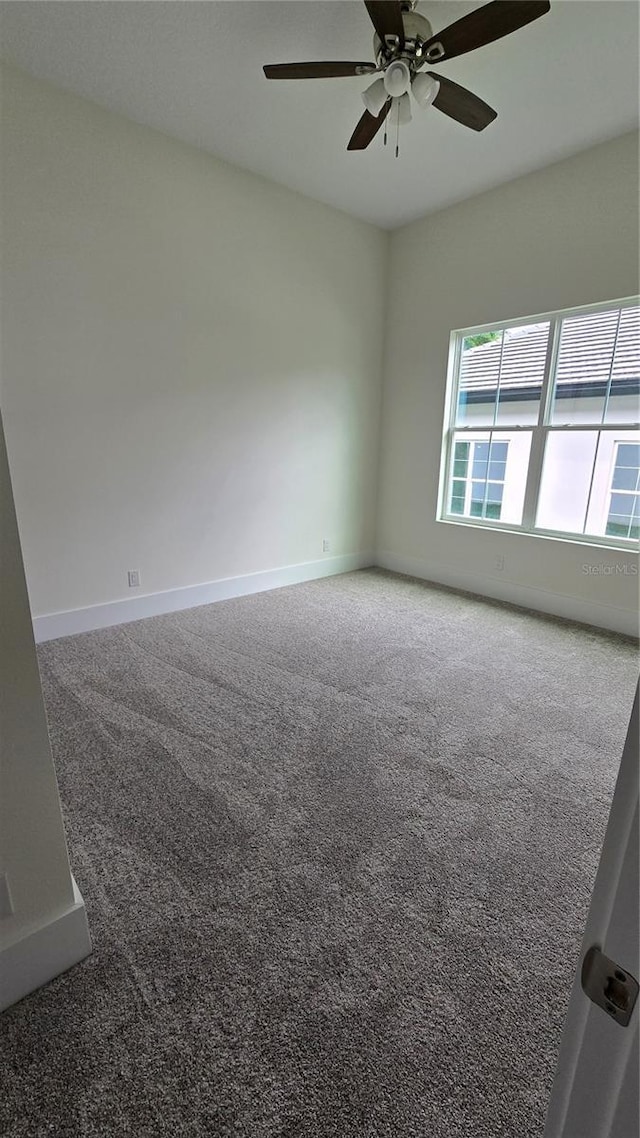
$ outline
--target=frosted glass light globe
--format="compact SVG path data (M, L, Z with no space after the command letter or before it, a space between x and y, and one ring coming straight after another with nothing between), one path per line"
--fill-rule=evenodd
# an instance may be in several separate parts
M377 117L381 111L388 98L388 95L382 78L379 78L368 88L362 93L362 99L367 110L372 116Z
M419 106L425 108L433 102L437 95L440 88L439 82L431 76L427 74L418 74L414 76L412 84L412 92Z
M400 97L408 91L411 79L411 75L409 67L404 60L393 60L388 66L384 74L384 85L388 94L393 97Z

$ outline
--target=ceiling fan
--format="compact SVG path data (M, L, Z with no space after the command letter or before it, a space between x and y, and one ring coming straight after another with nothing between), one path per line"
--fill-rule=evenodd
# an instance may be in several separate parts
M366 109L349 140L347 150L364 150L371 142L393 108L397 127L411 121L410 89L419 107L434 106L448 116L476 131L484 130L497 116L497 112L470 91L436 72L420 70L426 65L438 64L473 50L517 30L548 12L550 8L549 0L494 0L464 16L435 35L428 20L415 11L417 0L364 0L375 31L373 42L375 62L318 62L266 65L263 70L267 79L294 79L325 78L383 73L362 95Z

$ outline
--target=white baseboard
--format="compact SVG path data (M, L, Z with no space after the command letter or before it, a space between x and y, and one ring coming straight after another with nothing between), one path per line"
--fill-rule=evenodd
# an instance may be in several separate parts
M373 553L365 552L324 558L320 560L293 565L125 599L67 611L38 616L33 619L34 635L37 643L79 633L126 623L148 617L186 609L219 601L368 567L375 563Z
M375 555L368 552L343 555L209 582L120 600L98 605L35 617L33 623L36 643L233 598L376 565L383 568L563 618L637 637L639 629L638 614L625 609L515 583L503 578L435 564L385 551L380 551Z
M617 607L519 584L493 576L425 562L421 560L385 551L379 551L376 556L376 563L379 567L490 598L511 603L526 608L593 626L637 637L639 629L638 613Z
M90 954L92 949L84 902L76 884L73 879L74 902L67 911L0 951L0 1012L67 970Z

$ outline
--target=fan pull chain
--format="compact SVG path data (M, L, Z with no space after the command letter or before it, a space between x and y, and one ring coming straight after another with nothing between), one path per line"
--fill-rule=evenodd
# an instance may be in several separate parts
M397 113L396 136L396 140L395 157L398 158L399 156L399 138L400 116L400 101L398 98L397 103Z

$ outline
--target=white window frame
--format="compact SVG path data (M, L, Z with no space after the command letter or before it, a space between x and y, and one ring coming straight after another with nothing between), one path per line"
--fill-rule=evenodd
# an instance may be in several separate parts
M466 520L473 517L470 512L472 497L472 485L474 481L481 481L473 476L473 467L476 453L475 448L479 445L485 445L485 440L472 437L469 440L470 449L467 461L467 473L464 478L452 475L451 481L465 481L464 514L453 513L452 517ZM484 481L485 489L485 496L483 500L483 507L487 504L488 500L486 496L489 484L502 486L504 494L505 480L486 477ZM508 449L510 439L502 437L499 441L504 443ZM501 508L504 503L503 496L500 500ZM482 428L478 428L475 433L481 433ZM459 439L455 442L463 441ZM491 442L489 446L491 451Z
M554 424L550 422L554 392L554 382L563 320L573 316L640 306L640 297L629 297L615 300L455 330L450 335L439 487L436 520L446 524L515 533L631 552L637 551L639 543L635 540L535 527L547 436L554 431L586 431L608 433L640 429L640 420L632 423L614 423ZM550 325L537 423L525 425L455 425L462 348L465 338L488 332L501 331L547 321ZM484 431L497 439L520 432L526 432L532 436L521 524L516 525L493 519L476 518L447 513L453 471L452 452L455 436L459 442L468 434Z
M611 469L609 477L608 499L607 504L605 525L607 525L611 516L611 501L614 494L622 495L631 497L635 499L640 497L640 492L638 489L634 490L615 488L613 486L613 481L617 464L618 455L620 446L629 445L627 440L620 439L615 442L611 465ZM627 541L631 542L637 539L627 539Z

